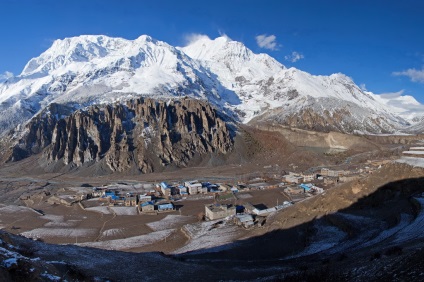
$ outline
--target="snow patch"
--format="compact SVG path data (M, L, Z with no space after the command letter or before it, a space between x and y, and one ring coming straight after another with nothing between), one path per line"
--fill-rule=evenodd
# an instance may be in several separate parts
M124 215L137 215L137 211L136 207L109 207L111 211L117 215L121 216Z
M112 240L97 242L90 242L78 244L79 246L92 247L110 250L125 250L129 249L138 248L155 243L159 241L163 240L175 231L174 229L165 230L149 233L149 234L132 237L124 239L120 239Z
M319 220L314 224L314 228L316 232L314 236L313 235L310 241L313 242L301 252L293 256L288 258L294 258L314 254L330 249L339 244L347 237L347 234L335 226L331 226L324 224Z
M45 219L52 221L45 224L43 225L46 227L71 227L77 225L75 224L81 220L69 220L65 221L64 216L50 215L46 215L42 218Z
M36 238L59 237L79 237L92 236L96 234L96 229L82 229L84 228L79 229L57 228L39 228L28 231L19 234L28 238L32 238L36 239Z
M210 221L193 224L188 224L183 227L186 233L189 234L190 238L189 242L184 246L173 253L177 254L184 253L189 251L204 252L206 248L209 252L230 248L233 246L233 242L237 239L238 233L238 227L228 223L224 220L216 220L214 221Z
M5 259L2 263L3 266L7 268L9 268L13 266L14 265L18 266L16 265L18 265L17 258L8 258L10 259Z
M0 213L16 213L32 211L31 209L26 207L20 206L8 205L8 206L0 204Z
M399 159L395 161L398 163L402 163L410 165L414 167L419 167L424 168L424 158L408 157L404 156Z
M400 231L404 229L410 224L412 220L412 216L405 214L401 214L400 221L397 225L392 228L383 231L376 237L369 241L364 243L361 247L365 247L372 246L389 238L393 236L399 232Z
M102 232L101 238L108 237L116 236L118 235L122 235L123 233L123 229L119 228L115 228L113 229L109 229Z
M102 206L98 206L94 207L86 208L85 210L89 211L98 212L104 214L110 214L112 213L109 208L110 207Z
M420 238L424 238L424 232L423 234L424 226L424 198L413 198L417 201L418 201L421 206L421 211L417 216L412 223L407 226L397 233L395 243L399 243L407 241L414 240Z
M155 222L147 223L146 225L155 231L161 231L169 229L174 229L181 225L181 224L191 220L191 218L186 216L174 215L167 215L166 217L161 220Z
M49 280L50 281L60 281L62 280L61 277L50 274L46 272L42 274L39 275Z

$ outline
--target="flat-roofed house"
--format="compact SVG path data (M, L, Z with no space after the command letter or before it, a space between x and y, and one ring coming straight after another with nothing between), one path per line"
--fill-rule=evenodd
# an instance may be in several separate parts
M212 205L205 205L205 215L207 219L212 220L224 218L230 216L236 215L236 207L232 205L210 204Z

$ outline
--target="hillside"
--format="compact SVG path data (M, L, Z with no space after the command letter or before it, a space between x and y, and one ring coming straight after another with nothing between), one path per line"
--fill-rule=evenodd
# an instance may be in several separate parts
M10 143L16 143L9 155L9 161L17 161L38 153L44 153L39 162L41 166L48 170L95 165L100 168L114 172L134 170L144 173L163 170L166 166L183 167L188 165L191 160L207 155L224 155L232 151L234 134L209 104L196 100L188 99L163 101L142 98L129 101L125 104L94 106L62 116L63 111L61 106L52 104L44 111L31 120L26 126L21 138L14 139L13 134Z
M175 281L182 281L187 278L208 280L255 280L260 279L290 281L313 281L317 279L324 281L404 280L419 281L424 272L422 235L424 199L419 196L423 191L422 169L400 164L392 164L363 180L334 188L319 196L314 197L279 212L269 218L262 229L255 229L243 240L218 248L204 249L200 252L186 253L172 256L156 253L128 253L79 247L70 245L51 245L0 232L0 256L2 260L0 274L3 280L20 279L35 281L43 276L58 277L72 281L84 279L137 281L140 277L157 280L172 276ZM102 269L107 265L116 266L106 272ZM163 270L163 263L168 266Z

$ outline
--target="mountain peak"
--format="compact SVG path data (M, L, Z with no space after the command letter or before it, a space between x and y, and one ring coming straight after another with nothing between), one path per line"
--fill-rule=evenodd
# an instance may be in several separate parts
M248 122L254 118L272 118L276 116L281 120L294 120L300 111L308 109L329 116L347 112L345 124L352 125L340 130L350 130L358 128L364 132L372 128L375 132L392 131L399 125L406 122L400 118L406 111L408 120L412 119L418 110L424 113L420 104L402 97L396 100L379 99L374 94L362 91L349 76L339 73L328 76L313 75L294 68L287 69L279 62L267 54L256 54L241 42L234 41L225 35L212 39L205 35L195 35L186 47L181 48L175 47L146 35L130 40L99 35L83 35L54 41L51 47L38 57L30 60L25 67L22 74L5 83L0 84L0 130L9 129L27 120L50 103L72 104L75 108L88 106L94 103L107 103L142 96L170 97L185 95L211 101L218 108L244 122ZM372 124L379 117L385 117L385 124L377 125ZM364 116L371 122L364 125ZM17 118L17 111L21 116Z
M205 35L197 35L191 41L188 45L184 47L179 49L194 59L207 61L210 60L215 60L224 59L229 56L242 58L245 60L249 60L256 55L242 43L237 41L233 41L232 39L225 35L212 39Z
M69 37L62 39L55 40L50 48L45 51L38 57L31 59L24 68L20 76L28 76L36 73L39 75L46 75L52 71L62 66L65 66L73 62L87 62L97 58L103 57L113 51L119 50L131 41L121 38L114 38L102 35L82 35L75 37Z
M157 40L156 40L150 36L148 35L142 35L138 37L135 41L136 42L157 42Z

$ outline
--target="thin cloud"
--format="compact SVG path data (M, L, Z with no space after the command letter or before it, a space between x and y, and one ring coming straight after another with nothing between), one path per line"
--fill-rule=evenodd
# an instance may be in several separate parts
M418 114L424 115L424 105L420 103L413 97L408 95L404 95L405 90L399 90L401 91L386 93L378 94L379 97L383 98L383 103L396 109L398 113L403 114L401 115L406 117L410 115L414 116Z
M206 39L210 40L211 39L207 36L208 35L195 33L191 33L184 36L184 40L186 45L189 45L199 40Z
M405 91L403 90L401 90L397 92L384 93L378 94L381 98L388 99L392 99L397 98L403 95Z
M0 82L6 81L8 79L14 76L12 72L6 71L2 74L0 74Z
M275 35L271 35L263 34L255 37L257 43L260 48L268 49L273 51L278 50L279 45L278 44L276 41L276 37Z
M285 56L285 60L295 63L294 62L300 61L298 60L304 59L304 55L295 51L293 51L292 54Z
M232 41L232 39L224 32L220 30L218 30L218 32L221 38L222 37L223 37L227 39L228 41Z
M405 76L409 77L412 82L424 83L424 67L420 70L418 70L414 68L399 72L393 72L392 74L396 76Z

